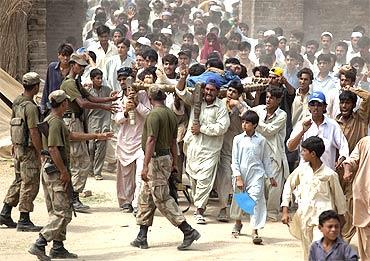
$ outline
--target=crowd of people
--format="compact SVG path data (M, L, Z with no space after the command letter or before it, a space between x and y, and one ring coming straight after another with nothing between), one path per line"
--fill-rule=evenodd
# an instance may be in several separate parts
M198 1L192 0L158 0L133 2L109 0L96 1L90 0L82 33L83 46L79 47L70 38L58 48L58 60L49 65L42 94L40 115L32 98L39 92L40 77L31 71L23 76L24 93L14 102L11 129L14 148L16 177L7 194L0 217L0 223L21 231L40 231L40 236L28 251L43 260L48 260L45 250L46 242L54 241L49 257L68 258L78 257L65 249L66 228L72 217L72 211L85 212L90 208L79 200L79 194L83 192L89 175L103 181L103 169L116 173L118 206L125 213L134 213L141 230L131 246L148 249L147 234L157 208L175 226L183 232L184 239L178 250L186 249L201 236L186 220L169 188L169 178L175 177L179 190L183 181L188 180L195 209L193 223L206 224L205 211L211 194L218 194L219 212L216 219L221 222L236 221L230 232L237 238L241 231L246 214L235 199L233 193L247 193L255 204L253 213L249 213L252 241L256 246L264 242L258 231L269 221L287 224L292 235L301 240L306 260L357 260L358 256L348 245L354 235L358 234L360 260L370 260L369 164L370 76L370 40L363 26L356 26L348 39L338 39L330 32L323 32L318 41L313 39L304 43L305 35L300 31L285 33L282 28L259 28L256 32L257 38L250 37L248 25L239 21L239 1L227 7L219 0ZM33 225L29 216L40 185L40 169L50 221L43 227ZM20 216L17 224L11 219L11 209L19 204ZM296 209L293 217L288 212Z

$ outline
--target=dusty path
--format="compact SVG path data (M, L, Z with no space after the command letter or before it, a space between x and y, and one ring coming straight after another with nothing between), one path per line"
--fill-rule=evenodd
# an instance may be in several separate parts
M148 237L149 249L143 250L131 247L129 243L137 236L138 229L132 214L125 214L119 211L115 195L115 178L114 174L102 173L105 179L101 182L89 177L86 188L93 192L93 196L82 200L91 207L91 214L83 214L77 213L78 217L73 219L68 227L65 245L67 249L79 255L79 260L179 260L256 260L260 261L267 260L301 260L302 252L299 241L293 238L289 233L287 227L279 223L267 223L266 227L260 233L264 240L264 246L256 246L251 243L250 230L245 223L241 235L237 240L231 236L232 223L221 223L216 221L217 201L211 201L206 213L207 225L196 225L192 217L193 209L189 210L186 214L188 222L201 232L201 238L192 246L192 250L180 252L175 248L182 240L182 233L157 212L153 226L150 230ZM37 260L27 253L28 246L38 237L37 233L18 232L14 229L7 229L0 227L0 260L14 260L18 261ZM10 166L10 162L0 162L0 200L2 201L9 186L13 179L13 170ZM43 197L42 188L35 202L35 209L31 216L33 222L38 225L45 224L48 218ZM17 222L19 214L18 209L13 209L12 217Z

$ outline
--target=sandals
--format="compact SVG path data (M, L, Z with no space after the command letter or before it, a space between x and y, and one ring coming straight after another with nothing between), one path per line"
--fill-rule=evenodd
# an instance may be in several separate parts
M202 215L199 214L195 216L196 223L199 224L206 224L206 220L205 219Z
M221 209L216 219L217 221L224 222L228 222L230 220L227 214L227 210L228 209L225 208Z
M261 236L260 238L257 234L253 234L255 235L252 235L252 240L253 244L260 245L261 245L263 240L262 240Z
M243 224L238 225L236 224L235 224L232 231L232 235L236 238L240 235L240 232L243 226Z

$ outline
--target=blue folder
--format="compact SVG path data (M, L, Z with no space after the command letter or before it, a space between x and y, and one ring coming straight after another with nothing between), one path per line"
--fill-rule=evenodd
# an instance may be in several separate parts
M247 192L244 192L240 193L234 193L234 198L241 209L248 214L252 215L254 212L254 208L256 204L256 202L251 198Z

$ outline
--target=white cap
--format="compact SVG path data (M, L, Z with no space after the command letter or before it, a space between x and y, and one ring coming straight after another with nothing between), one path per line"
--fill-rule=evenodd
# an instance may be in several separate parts
M268 31L265 31L263 35L265 36L263 37L275 36L276 32L275 34L275 31L271 30L266 30Z
M363 36L361 32L352 32L351 37L352 38L361 38Z
M164 16L172 16L172 13L167 11L164 12L163 11L161 15Z
M151 42L148 38L144 37L140 37L137 41L137 43L141 43L139 44L150 46L151 44Z
M168 34L172 35L172 30L169 28L162 28L161 31L162 34Z
M287 40L285 36L280 36L278 37L277 37L280 42L283 38L284 39Z
M333 34L327 31L326 31L322 33L321 36L321 37L325 35L327 35L331 37L333 40Z
M216 5L212 5L209 10L215 12L222 12L222 10L220 6Z
M117 9L119 10L114 11L113 15L116 16L118 16L123 13L123 10Z

